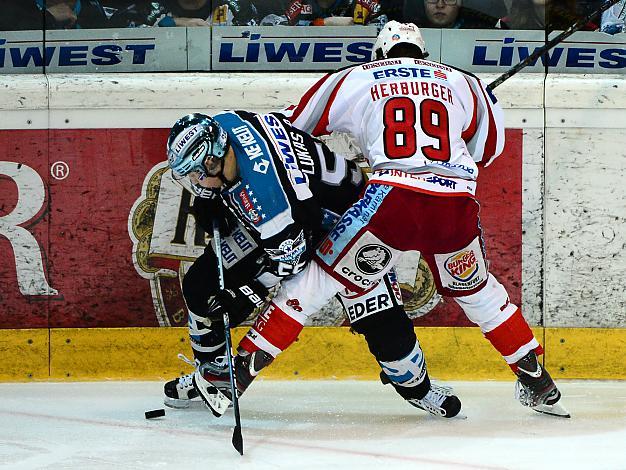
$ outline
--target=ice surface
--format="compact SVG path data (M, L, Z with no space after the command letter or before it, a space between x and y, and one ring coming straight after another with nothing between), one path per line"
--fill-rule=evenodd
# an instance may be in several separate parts
M217 420L199 403L186 410L166 409L166 417L150 420L144 418L144 410L162 408L162 382L40 383L0 384L0 468L15 469L232 469L378 469L626 469L626 382L577 381L558 383L564 394L564 403L572 415L570 420L542 415L521 406L513 398L513 382L450 382L462 401L467 420L435 418L408 405L388 387L374 382L350 381L266 381L258 380L241 399L241 408L245 453L241 458L230 444L233 419L231 411Z

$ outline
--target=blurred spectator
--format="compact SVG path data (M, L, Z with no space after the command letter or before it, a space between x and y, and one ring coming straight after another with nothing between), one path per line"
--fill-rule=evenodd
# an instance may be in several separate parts
M176 26L173 18L168 14L168 10L162 1L136 0L101 0L104 9L108 18L109 27L117 28L136 27L167 26Z
M35 0L38 9L45 10L44 25L46 29L86 29L107 28L107 18L102 7L99 0Z
M34 4L36 3L23 0L11 0L2 5L2 15L0 15L0 31L43 30L44 12Z
M0 23L0 30L6 31L46 29L51 30L55 29L104 28L108 26L107 19L102 6L98 0L11 0L3 2Z
M544 29L546 22L546 10L545 8L546 0L513 0L509 14L503 21L508 25L510 29L523 30L531 30Z
M271 7L272 1L264 0L215 0L211 3L215 7L210 17L211 24L216 25L239 25L244 26L248 25L252 26L260 23L264 11ZM190 3L203 3L198 0L172 0L180 4L185 2Z
M311 26L340 26L373 24L381 28L388 20L381 7L385 3L381 0L291 0L282 13L265 16L261 24Z
M171 16L173 17L176 26L194 27L199 26L206 27L210 26L209 20L210 22L212 11L211 4L211 0L165 0Z
M615 34L623 32L626 32L626 2L622 1L615 5L614 5L603 13L601 21L601 31L610 34Z
M35 3L40 10L45 10L44 27L49 30L56 29L89 29L104 28L108 27L106 15L99 0L36 0Z
M431 28L476 29L490 29L504 27L500 19L500 14L507 12L503 0L488 0L482 3L475 0L406 0L403 11L403 21L416 23L419 27ZM472 6L466 6L465 3Z
M592 0L533 0L536 4L543 5L545 12L545 27L548 32L564 30L590 13L597 8L602 1ZM598 29L600 24L600 14L596 18L591 21L580 30L584 31L594 31Z
M610 29L609 23L618 24L619 22L619 15L621 11L623 20L626 10L625 5L626 1L622 0L610 8L601 15L596 15L583 30L594 31L600 29L601 31L603 27ZM576 0L575 5L575 11L579 17L584 17L593 12L598 10L605 0ZM606 27L601 25L606 22Z
M462 19L459 14L460 13L461 3L459 0L425 0L424 3L426 17L430 27L441 28L460 28L462 25Z

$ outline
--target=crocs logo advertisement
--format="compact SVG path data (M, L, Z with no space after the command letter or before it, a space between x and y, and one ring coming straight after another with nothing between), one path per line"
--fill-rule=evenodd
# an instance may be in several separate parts
M376 245L370 244L363 247L357 252L356 261L356 266L358 270L367 275L373 275L382 272L388 265L392 257L391 251L387 247L380 245Z
M462 282L466 282L470 280L478 273L479 269L475 253L471 250L467 250L455 254L447 259L444 266L447 272L455 279Z
M354 283L362 287L367 287L372 285L372 281L365 276L357 273L352 270L346 266L340 268L340 273L349 280ZM334 270L337 271L337 269Z

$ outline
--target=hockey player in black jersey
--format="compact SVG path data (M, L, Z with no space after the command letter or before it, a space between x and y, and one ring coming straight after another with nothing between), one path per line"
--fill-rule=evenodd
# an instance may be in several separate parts
M230 386L225 354L223 311L228 310L232 327L241 324L267 297L270 289L283 279L299 272L305 267L318 243L345 210L356 200L365 183L363 172L357 164L333 153L324 143L293 127L285 117L277 113L259 114L235 110L211 117L200 114L186 115L174 124L168 140L168 162L175 179L195 195L194 210L197 221L208 233L217 217L223 237L221 252L225 270L225 290L219 291L215 248L210 244L188 271L183 280L183 291L188 309L189 326L195 371L165 384L165 404L172 407L188 407L191 399L200 396L216 416L223 414L230 403ZM425 360L410 319L404 311L398 282L393 271L361 296L346 291L338 297L346 312L353 329L364 336L372 353L381 366L381 379L392 386L408 402L437 416L452 417L459 413L462 404L449 388L430 383ZM249 355L241 348L234 359L239 394L243 393L257 374L287 346L278 335L266 338L260 333L256 339L265 346ZM282 319L281 330L297 335L304 325L290 317Z

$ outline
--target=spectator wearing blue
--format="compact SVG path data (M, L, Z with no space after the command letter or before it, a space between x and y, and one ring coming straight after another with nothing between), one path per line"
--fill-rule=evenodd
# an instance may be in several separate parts
M626 8L625 1L622 1L615 5L614 5L603 13L601 23L601 31L610 34L614 34L626 32Z
M44 23L45 29L91 29L104 28L108 27L107 18L102 6L99 0L35 0L36 7L41 11L45 12Z

